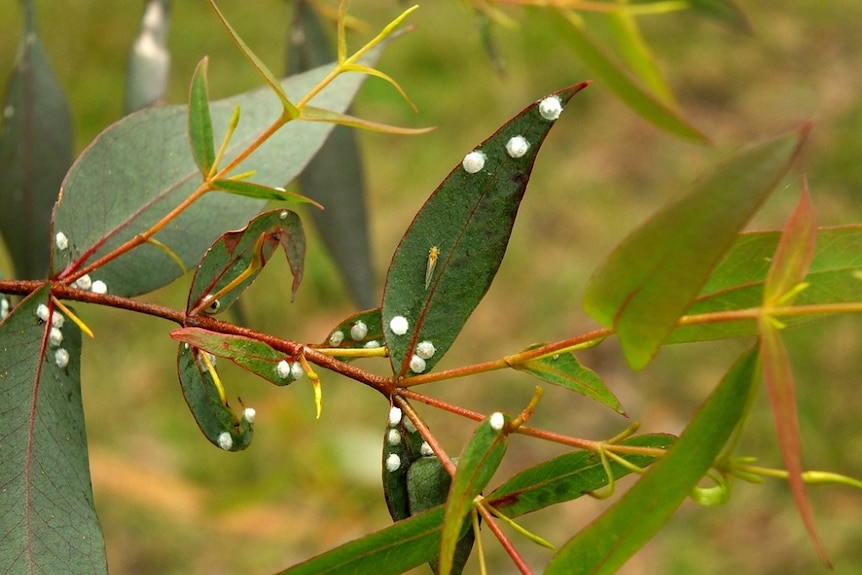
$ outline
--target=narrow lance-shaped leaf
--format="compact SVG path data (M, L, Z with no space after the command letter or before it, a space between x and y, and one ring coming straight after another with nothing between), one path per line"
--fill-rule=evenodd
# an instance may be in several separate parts
M147 229L187 198L200 185L200 172L188 148L188 110L185 105L152 108L130 115L106 130L83 152L65 179L62 198L55 209L53 231L69 238L66 251L55 247L52 270L54 275L89 264ZM153 237L178 255L186 268L191 268L223 230L240 228L263 207L264 203L232 194L209 193ZM242 164L241 169L254 169L256 184L277 187L294 178L323 143L332 126L324 123L291 122L271 137ZM162 249L154 245L144 245L106 264L91 276L106 283L111 294L131 296L149 292L181 276L184 270ZM224 134L237 105L241 105L244 113L224 154L229 159L248 147L280 115L282 108L266 87L210 104L214 134ZM346 109L364 79L360 74L342 75L315 97L315 105L337 111ZM287 93L304 94L320 82L333 67L328 64L282 82ZM382 47L369 53L363 61L372 64L382 52Z
M204 57L194 70L190 91L189 102L189 135L193 156L204 178L208 176L215 159L215 151L212 121L210 115L207 79L208 58Z
M807 185L807 181L803 179L803 188L801 197L797 207L785 228L768 273L764 287L764 305L787 305L786 297L792 297L792 291L804 280L813 257L816 243L816 220Z
M325 206L325 211L311 211L311 217L326 247L343 277L354 300L361 309L375 305L374 267L371 255L364 175L357 141L354 132L345 126L336 126L319 152L299 175L298 182L300 189ZM334 50L314 8L304 0L294 0L292 4L287 67L288 74L301 72L334 59Z
M270 382L280 386L286 385L296 380L296 374L293 368L295 364L295 359L276 350L265 343L255 339L237 335L212 332L201 328L188 327L175 330L171 333L171 337L180 342L186 343L198 349L203 350L215 356L227 359L239 366Z
M579 451L559 456L522 471L506 481L486 497L489 504L511 517L518 516L571 500L606 486L610 479L599 455L589 451ZM676 437L665 434L648 434L625 439L619 445L666 449L673 445ZM643 468L653 463L657 458L648 455L620 454L623 459L636 466ZM609 466L614 479L618 479L632 473L631 468L622 465L616 461L610 459Z
M62 89L35 29L34 1L22 2L25 24L16 61L0 108L2 112L0 134L0 230L19 279L45 278L48 272L51 251L50 228L51 210L57 199L61 182L73 159L73 140L71 115Z
M169 0L146 0L139 34L134 43L129 56L124 110L126 114L164 101L168 86L171 60L167 44L169 24Z
M357 573L373 573L377 575L397 575L431 560L438 555L444 512L443 505L398 522L374 533L347 543L283 571L278 575L353 575ZM499 508L512 518L555 503L553 490L569 500L604 487L608 480L600 462L589 453L579 453L547 462L536 468L537 472L532 474L527 470L508 481L495 492L502 495L489 497L489 503ZM664 448L672 443L672 437L661 435L629 438L624 444ZM649 464L651 459L622 453L621 458L640 466ZM625 475L631 471L611 462L616 479ZM511 490L504 490L504 486L511 486Z
M752 30L750 22L744 12L735 3L730 0L689 0L688 3L693 11L721 22L740 32L750 34Z
M675 444L621 499L562 547L547 568L546 575L612 574L664 525L711 466L743 415L747 397L753 384L757 362L756 350L750 350L732 367Z
M548 356L524 363L514 364L514 369L526 372L548 383L566 388L582 395L596 400L622 414L624 411L619 401L596 373L580 364L574 354L570 352Z
M497 132L466 155L432 194L413 220L395 252L387 276L382 308L384 332L394 373L401 376L429 371L446 352L489 287L505 253L519 205L525 191L536 155L554 121L571 98L587 84L581 84L560 91L530 105L502 127ZM428 341L427 353L419 353L418 345Z
M260 200L268 200L281 201L291 203L310 203L321 209L322 206L310 198L294 192L283 189L285 188L262 185L250 181L235 179L220 179L211 182L215 189L237 195Z
M482 422L461 454L458 467L452 482L447 501L443 530L441 535L439 571L440 575L448 575L452 572L457 545L462 535L462 526L473 508L474 500L488 484L499 466L507 450L509 417L500 412L495 412Z
M764 286L764 311L758 322L761 345L761 357L765 382L776 427L776 431L785 466L788 472L788 482L795 502L814 546L825 564L829 566L829 560L815 528L813 514L802 477L803 468L799 427L797 414L792 370L787 352L780 335L780 324L769 315L771 306L783 304L805 276L814 251L816 234L815 218L806 184L803 180L803 192L797 208L784 229Z
M706 282L710 273L733 243L739 231L760 206L792 163L808 131L806 127L798 131L744 149L733 156L710 174L700 179L689 193L664 208L624 240L590 279L584 297L584 309L598 321L615 327L628 362L637 370L647 364Z
M707 137L675 110L669 107L656 97L645 90L589 36L582 23L573 16L568 16L553 8L548 13L553 24L567 44L608 87L615 94L627 105L647 121L672 134L706 143Z
M93 502L80 384L81 334L75 325L56 310L50 311L49 289L45 286L21 301L0 325L0 339L4 343L0 366L0 403L3 407L0 419L0 494L0 572L52 575L58 572L107 573L104 543Z
M187 344L179 344L178 350L177 364L179 379L183 395L189 408L204 436L214 445L226 451L236 451L245 449L251 442L253 435L253 412L244 409L239 414L229 406L225 391L213 376L210 369L214 369L212 360L203 358L206 352L202 352Z
M196 271L189 294L187 312L191 314L202 312L213 314L226 310L256 278L275 249L281 246L285 252L293 277L292 294L296 293L302 278L305 252L305 239L300 220L296 213L286 210L274 210L260 215L252 220L241 230L224 233L205 254Z

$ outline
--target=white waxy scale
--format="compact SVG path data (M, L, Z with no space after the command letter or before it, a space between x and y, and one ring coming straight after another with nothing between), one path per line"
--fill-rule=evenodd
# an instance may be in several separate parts
M423 442L420 448L420 452L422 456L430 456L434 455L433 449L431 447L427 442L428 441L423 441Z
M104 295L108 293L108 288L105 282L101 280L96 280L92 282L91 290L92 292L100 295Z
M277 365L276 370L277 374L280 379L284 379L288 378L291 374L291 367L290 363L285 360L281 360Z
M426 340L419 343L416 347L415 351L417 356L425 360L429 359L434 356L436 352L436 348L431 341Z
M279 213L279 218L283 220L287 218L289 214L289 212L285 210ZM284 191L283 189L280 191Z
M6 297L0 296L0 321L4 320L9 314L10 308L9 300Z
M328 344L332 346L337 346L341 344L344 340L344 333L338 329L337 331L333 332L328 339Z
M67 236L62 232L58 232L55 236L55 244L58 249L62 251L66 250L69 244Z
M243 410L242 417L245 420L250 424L254 422L256 415L256 409L248 407Z
M500 412L494 412L490 417L490 425L493 430L498 431L502 430L505 423L505 419L504 415Z
M484 167L486 159L486 155L480 151L472 151L465 156L462 162L462 166L465 171L471 174L479 173Z
M217 439L218 446L222 449L226 451L230 451L233 445L232 435L228 432L222 432Z
M390 408L388 419L389 425L394 427L400 423L402 419L403 414L401 409L395 406Z
M521 135L511 137L505 146L508 155L513 158L521 158L526 154L530 146L529 142Z
M54 356L55 364L60 368L64 368L68 366L70 359L68 351L63 348L60 348L55 351Z
M46 322L48 321L50 312L46 304L39 304L36 311L37 316L41 321Z
M426 368L426 363L424 359L415 354L411 358L409 363L409 367L411 371L418 374L424 372Z
M401 460L399 456L394 453L390 453L387 457L385 464L387 471L392 472L398 471L401 466Z
M49 342L51 346L57 347L61 345L63 341L63 335L61 330L55 327L52 327L49 333Z
M392 446L396 446L400 444L402 439L401 434L397 429L390 429L387 433L387 443Z
M368 327L362 320L358 321L352 326L350 331L351 337L354 341L360 341L365 338L368 333Z
M91 289L92 285L92 281L89 274L85 274L77 279L74 283L75 287L82 290L87 290Z
M294 362L291 366L291 373L294 380L300 379L306 375L304 368L300 362Z
M51 316L51 325L54 327L59 329L63 327L65 321L65 317L61 313L54 311Z
M367 349L375 349L381 347L381 344L376 340L371 340L367 342L366 342L363 347Z
M405 418L404 421L404 426L406 430L410 433L414 433L418 430L417 429L413 422L409 418Z
M538 105L539 115L546 120L553 121L558 119L563 109L561 99L557 96L549 96L540 101Z
M4 118L8 120L10 118L14 115L14 107L11 105L7 105L4 109L3 114Z
M407 319L403 316L394 316L390 321L390 328L392 332L396 335L402 335L406 334L409 328L409 323Z

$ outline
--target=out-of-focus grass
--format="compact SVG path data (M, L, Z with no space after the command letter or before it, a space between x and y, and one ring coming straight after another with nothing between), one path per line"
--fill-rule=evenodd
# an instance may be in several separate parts
M441 368L494 358L535 342L564 337L593 327L578 307L583 284L607 252L633 227L731 148L813 118L818 123L799 169L807 171L821 224L843 224L862 218L862 74L862 54L857 36L862 6L844 2L745 3L757 35L745 38L687 14L642 20L688 116L717 143L713 148L692 145L662 134L630 113L599 82L574 100L542 150L506 259L493 286ZM174 373L174 347L163 322L85 306L81 313L98 334L85 350L84 391L96 501L106 535L113 574L268 573L389 523L379 486L379 455L388 404L369 390L324 372L324 417L315 422L309 385L301 383L280 390L223 366L230 393L258 410L255 442L245 453L225 454L205 442L183 404ZM389 256L417 208L463 154L530 100L590 76L533 12L515 12L521 28L495 34L508 72L498 76L483 53L470 15L454 0L426 4L410 19L419 29L389 47L380 67L400 81L421 110L416 116L385 83L370 79L356 102L359 115L409 125L437 125L438 131L415 139L362 133L373 217L372 234L381 286ZM703 509L687 503L663 532L623 568L623 573L812 573L820 569L784 486L774 482L761 487L738 483L733 500L721 509ZM46 1L37 4L41 32L72 104L79 149L120 115L126 51L138 27L139 9L88 0ZM794 356L806 466L862 475L862 436L859 432L860 328L857 318L822 321L786 334ZM746 342L666 348L646 371L631 374L611 340L582 358L608 381L632 416L650 430L679 431ZM301 341L320 341L334 323L352 311L330 263L313 242L304 286L291 306L286 266L275 262L243 300L252 326ZM173 102L183 101L195 62L209 54L212 97L222 97L260 84L202 2L176 2L172 12ZM861 494L839 487L810 489L819 528L839 574L862 568ZM524 375L501 373L433 385L428 392L478 410L520 410L532 393L533 382ZM287 13L282 0L224 1L223 9L246 40L277 70L282 66ZM585 437L607 437L630 423L597 405L548 388L533 424ZM526 525L559 545L608 504L586 499L523 519ZM766 465L780 466L768 410L763 400L756 407L743 451L758 455ZM18 9L10 2L0 5L0 76L7 77L17 41ZM757 218L758 226L778 226L787 218L799 188L791 178ZM471 426L424 409L448 450L457 453ZM516 437L503 475L559 449ZM396 2L354 1L352 11L378 26L397 14ZM187 280L146 298L181 307ZM539 570L550 554L518 540L529 561ZM513 570L488 536L494 574Z

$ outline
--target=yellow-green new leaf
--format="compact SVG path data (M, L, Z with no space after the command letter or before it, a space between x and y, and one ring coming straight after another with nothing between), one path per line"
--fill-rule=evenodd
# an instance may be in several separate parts
M204 177L207 178L213 166L215 155L214 140L212 122L210 114L207 81L208 58L204 57L197 66L194 72L190 89L189 106L189 135L194 159Z

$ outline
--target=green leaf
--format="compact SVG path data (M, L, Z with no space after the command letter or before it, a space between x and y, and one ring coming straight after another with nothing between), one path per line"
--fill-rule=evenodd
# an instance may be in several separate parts
M327 207L324 211L311 211L311 218L327 250L331 255L358 307L362 309L372 307L376 302L375 277L370 245L365 183L358 143L352 130L344 126L336 126L319 152L298 176L299 189ZM334 56L330 41L315 10L305 0L292 2L292 15L287 74L300 72L332 60Z
M400 407L391 407L389 414L389 424L385 433L382 454L382 479L384 494L392 521L399 521L411 515L407 485L407 474L411 465L420 458L431 454L430 449L422 436L408 418L404 417Z
M671 107L676 107L676 100L661 71L656 62L655 56L648 46L641 33L636 16L623 10L619 10L608 15L611 30L618 48L627 63L636 76L652 93L658 99ZM626 4L625 0L621 4Z
M673 447L617 502L561 548L546 570L546 575L569 575L613 573L664 525L712 465L743 415L746 399L752 387L757 363L756 350L750 350L743 355L731 369L708 399Z
M752 33L752 28L750 22L745 14L735 3L730 0L688 0L688 3L693 11L702 15L716 20L723 23L740 32L748 34Z
M608 54L589 35L581 22L572 17L568 17L558 10L549 10L548 13L553 25L567 44L600 79L627 105L639 115L656 126L672 134L701 142L707 142L708 138L694 126L680 115L678 111L666 105L658 98L644 89Z
M220 179L211 182L215 189L237 195L255 199L281 201L291 203L309 203L318 207L322 207L319 203L307 197L280 187L274 187L243 180Z
M22 2L25 24L16 61L0 108L3 112L0 130L0 230L15 268L15 276L21 279L37 279L47 277L51 251L50 226L51 210L58 196L61 182L73 159L73 141L71 116L63 91L36 31L32 1Z
M241 294L257 277L271 255L279 246L283 248L293 277L292 296L296 293L302 278L305 252L305 239L299 215L287 210L276 210L262 214L250 221L246 227L237 231L224 233L206 253L197 268L189 294L186 312L193 314L202 312L210 314L218 313L228 309Z
M514 364L514 369L526 372L550 384L557 385L598 401L620 413L625 414L619 401L596 373L580 364L574 354L570 352L545 357L521 364Z
M294 373L290 370L291 364L294 359L258 340L242 336L212 332L201 328L187 327L171 331L171 337L180 342L187 343L194 347L205 351L215 356L227 359L239 366L270 382L280 386L286 385L295 381Z
M489 287L505 253L519 204L524 194L536 155L553 122L545 119L539 114L539 102L526 108L464 158L473 173L460 162L432 194L416 216L396 250L390 265L384 290L382 311L384 332L394 373L401 376L430 370L446 352ZM436 351L423 359L424 369L410 370L417 344L429 340ZM581 84L560 91L541 101L564 105L587 84ZM514 143L529 143L521 157L511 157L505 149L511 138ZM398 329L391 329L394 320Z
M2 361L0 368L0 400L3 416L0 420L0 451L2 458L0 469L0 542L0 572L52 575L59 572L86 573L107 573L104 543L93 503L80 384L81 334L74 324L56 311L65 321L55 334L63 337L60 345L54 346L48 339L52 324L37 320L37 308L50 305L48 287L43 287L21 301L0 325L0 338L3 342Z
M571 500L606 486L610 481L598 454L586 451L578 451L559 456L522 471L506 481L486 497L489 504L511 517L518 516ZM666 449L676 441L675 436L664 434L648 434L625 439L619 445ZM633 454L618 454L621 458L638 467L646 467L655 461L655 457ZM615 480L633 472L616 461L610 460L610 468Z
M429 561L437 554L444 508L442 506L396 523L388 527L339 547L280 572L276 575L353 575L367 573L377 575L399 575L410 569Z
M201 352L188 344L179 344L178 349L177 367L182 392L188 406L204 436L214 445L228 451L238 451L247 448L253 437L252 417L248 417L245 410L238 416L229 405L220 382L216 382L206 365Z
M457 545L462 536L462 528L474 506L474 500L488 484L502 461L508 447L508 429L509 417L497 411L482 422L463 451L448 496L440 547L440 558L439 571L441 575L447 575L452 572Z
M407 489L411 515L416 515L445 503L451 485L452 479L436 456L420 458L412 463L407 473ZM453 558L453 565L450 572L455 575L461 574L472 550L475 538L475 534L468 524L466 530L458 541ZM434 558L430 563L431 569L435 574L439 573L439 558Z
M590 279L584 297L584 309L603 324L615 327L628 362L635 370L645 366L674 328L676 322L700 291L713 269L733 243L738 232L759 207L790 166L808 132L807 128L744 149L731 157L710 174L700 179L686 195L664 208L624 240Z
M204 56L195 69L192 80L189 99L189 134L193 156L204 178L207 178L213 166L215 159L215 151L212 120L210 114L207 78L208 58Z
M65 179L63 196L55 209L53 230L69 237L68 251L54 250L53 275L83 267L144 231L188 197L200 183L199 171L188 149L188 108L182 105L148 109L128 116L102 133L79 158ZM229 194L209 193L153 238L177 253L187 267L192 267L223 230L240 228L263 207L263 202ZM240 166L255 170L256 184L277 187L294 178L323 143L332 126L324 123L292 122L282 128ZM125 296L139 295L169 283L184 272L162 249L152 245L143 245L105 265L91 275L107 284L110 293ZM243 116L224 155L230 159L249 146L282 112L268 89L264 88L210 104L214 133L225 133L236 105L243 107ZM315 98L316 105L336 110L346 109L365 77L352 74L339 77ZM285 80L286 91L302 94L314 87L333 67L328 65ZM369 62L379 57L380 49L368 55Z
M169 22L169 0L148 0L145 4L144 13L141 20L140 32L133 45L129 57L124 110L126 114L163 102L168 88L170 68L170 54L167 46Z
M377 348L384 344L382 321L380 308L376 308L358 312L341 321L334 329L330 331L326 341L313 347L347 350ZM350 357L344 357L343 361L349 361Z

